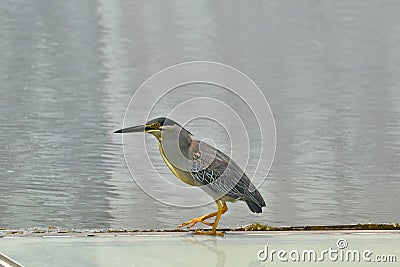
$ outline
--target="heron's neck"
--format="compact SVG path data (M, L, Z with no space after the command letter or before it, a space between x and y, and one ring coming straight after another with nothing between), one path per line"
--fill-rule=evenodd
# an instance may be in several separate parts
M169 147L171 148L179 144L180 153L186 158L190 160L192 158L191 155L189 155L188 151L190 146L192 142L192 137L190 133L186 130L183 128L179 128L181 129L169 129L171 130L165 132L161 135L157 137L158 140L160 144L162 143L164 147Z
M189 132L188 132L184 129L183 128L179 135L179 143L180 149L182 153L186 158L190 160L192 159L191 155L188 154L189 148L192 142L192 138Z

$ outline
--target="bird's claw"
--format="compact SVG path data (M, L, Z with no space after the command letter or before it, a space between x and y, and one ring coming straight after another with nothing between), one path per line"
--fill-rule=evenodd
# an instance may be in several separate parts
M208 222L204 220L205 219L200 217L198 218L193 218L192 220L185 222L178 226L178 228L181 228L186 226L187 228L191 228L199 222L209 226L213 226L213 223Z
M197 229L194 233L194 234L203 235L211 235L220 236L224 236L225 233L224 232L216 231L207 231L199 230Z

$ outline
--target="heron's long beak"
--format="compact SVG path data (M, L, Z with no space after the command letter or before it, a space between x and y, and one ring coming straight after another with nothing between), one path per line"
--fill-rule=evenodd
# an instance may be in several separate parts
M123 133L140 132L145 132L146 128L146 126L144 125L138 125L140 126L135 126L131 127L118 130L113 133Z

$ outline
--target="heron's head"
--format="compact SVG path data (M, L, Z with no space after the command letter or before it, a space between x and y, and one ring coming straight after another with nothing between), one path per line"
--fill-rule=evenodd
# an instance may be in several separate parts
M187 135L192 135L180 125L174 121L170 119L164 117L160 117L149 121L144 125L140 125L122 129L116 131L113 133L124 133L141 132L145 132L149 133L153 135L160 141L162 136L164 133L173 132L183 132L189 134Z

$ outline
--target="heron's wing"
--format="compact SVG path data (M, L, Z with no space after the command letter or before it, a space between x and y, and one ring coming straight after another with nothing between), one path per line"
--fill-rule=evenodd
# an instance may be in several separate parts
M251 201L264 208L265 203L261 195L246 175L238 165L224 153L209 145L203 142L199 141L198 149L194 154L194 158L191 170L191 173L195 180L202 185L207 186L208 189L220 195L226 195L234 199L238 199L247 201Z

